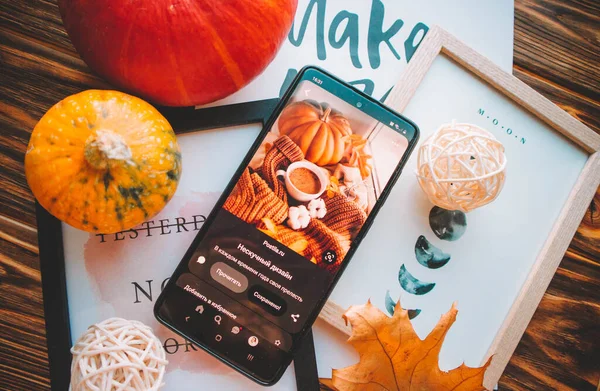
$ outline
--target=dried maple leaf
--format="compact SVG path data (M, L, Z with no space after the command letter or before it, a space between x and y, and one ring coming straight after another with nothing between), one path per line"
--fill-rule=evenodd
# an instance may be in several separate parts
M335 194L340 192L339 187L339 180L334 176L330 176L330 180L329 184L327 188L327 194L328 198L332 198Z
M263 228L261 226L257 226L258 230L264 233L272 238L276 239L277 233L277 228L275 223L269 218L263 218L261 219Z
M257 229L272 238L278 240L278 226L269 218L261 218L261 224L257 225ZM305 238L301 238L292 243L290 243L287 247L298 253L302 254L304 250L308 247L308 242Z
M265 154L269 152L272 147L272 144L270 143L265 143L264 146L265 150Z
M425 340L421 340L415 332L409 320L407 310L402 309L399 300L391 318L375 307L369 301L366 305L352 306L344 315L344 319L352 324L352 335L348 341L359 353L360 361L355 365L339 370L332 370L332 384L340 391L358 390L397 391L411 390L426 391L473 391L486 390L482 385L485 371L489 365L491 359L481 368L470 368L463 364L458 368L445 372L439 369L438 363L440 350L444 339L449 329L456 319L457 311L455 304L441 319Z
M363 179L367 178L371 172L371 167L369 160L373 157L365 153L364 149L368 141L359 135L353 134L346 140L346 147L341 163L352 167L359 167L361 175Z
M296 252L301 254L307 248L309 243L306 239L300 239L288 245L289 248Z

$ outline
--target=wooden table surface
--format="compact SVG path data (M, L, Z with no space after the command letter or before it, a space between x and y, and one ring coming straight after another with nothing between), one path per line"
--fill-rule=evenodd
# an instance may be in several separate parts
M31 130L47 109L66 96L90 88L111 88L107 83L92 73L77 55L63 28L55 0L1 0L0 5L0 330L0 390L50 390L34 204L34 199L26 184L23 167L24 155ZM598 390L600 377L600 194L599 190L535 315L500 381L500 390ZM514 74L597 132L600 132L600 2L596 0L515 0Z

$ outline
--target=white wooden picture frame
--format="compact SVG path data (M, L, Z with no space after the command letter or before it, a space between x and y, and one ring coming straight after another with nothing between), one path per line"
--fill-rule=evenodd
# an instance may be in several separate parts
M493 360L486 373L484 384L489 390L496 384L522 336L564 255L600 183L600 136L518 79L502 70L491 61L478 53L438 26L430 29L399 81L388 96L385 103L399 112L403 113L416 93L435 60L440 56L445 56L470 73L472 77L484 82L508 98L516 105L532 114L535 118L573 143L588 155L587 159L546 239L544 244L522 286L487 352L486 358L493 354ZM347 335L351 335L351 328L341 319L345 309L330 298L319 317ZM405 171L404 175L413 175Z

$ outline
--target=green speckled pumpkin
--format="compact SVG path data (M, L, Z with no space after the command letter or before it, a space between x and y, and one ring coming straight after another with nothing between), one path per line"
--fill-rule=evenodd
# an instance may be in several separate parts
M129 229L152 217L164 208L175 192L181 173L181 156L176 137L168 121L153 107L141 99L117 91L89 90L68 97L55 105L43 116L33 131L25 157L25 168L27 181L34 195L42 206L57 218L77 228L90 232L111 233Z

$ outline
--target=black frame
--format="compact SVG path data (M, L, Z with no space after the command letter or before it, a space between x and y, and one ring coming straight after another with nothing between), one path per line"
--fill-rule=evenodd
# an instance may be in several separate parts
M415 133L408 140L408 145L404 154L363 225L345 256L344 261L332 281L328 292L316 305L314 310L305 323L311 326L303 328L299 333L302 342L290 351L290 357L297 357L297 353L307 349L300 349L302 344L306 344L306 338L312 339L311 327L316 320L320 312L352 258L356 250L370 229L375 218L399 178L406 163L419 140L420 132L417 125L389 107L384 107L390 112L413 127ZM174 287L177 279L172 277L183 273L188 267L189 260L205 235L207 230L236 184L243 171L248 165L279 115L273 115L264 123L264 127L251 147L217 202L172 275L169 281L156 300L154 306L154 315L159 322L181 336L190 341L196 341L192 336L185 335L182 331L175 328L160 317L159 309L164 299L165 292ZM363 99L377 105L384 105L382 103L345 82L326 71L316 66L305 66L298 73L287 89L284 95L271 113L280 113L295 90L305 72L311 70L320 72L325 76L353 90ZM239 368L235 368L241 373L259 384L269 386L275 384L281 377L293 359L290 358L276 375L272 381L266 382ZM219 360L233 367L234 362L230 363L207 346L203 345L201 348ZM301 391L307 389L298 387Z
M51 390L68 390L70 382L71 349L72 344L63 247L62 223L48 212L36 202L36 215L38 231L38 242L47 344L49 364ZM162 114L168 119L178 135L198 131L254 123L266 123L280 99L271 99L204 109L157 107ZM319 386L312 335L308 335L299 354L295 367L298 390L316 390Z

